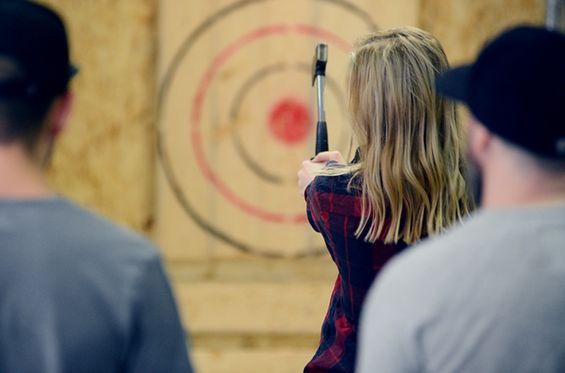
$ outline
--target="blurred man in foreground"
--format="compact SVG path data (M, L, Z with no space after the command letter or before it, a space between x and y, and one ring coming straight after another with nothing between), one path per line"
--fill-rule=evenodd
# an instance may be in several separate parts
M503 33L483 50L474 64L449 71L438 80L439 91L466 104L474 117L470 124L469 135L470 152L482 176L482 209L461 226L416 247L392 262L373 286L363 314L358 372L565 372L565 35L533 27L518 27Z
M175 303L156 249L142 238L78 207L69 201L54 194L45 183L41 167L48 161L55 138L64 129L71 106L68 82L77 71L69 62L68 44L64 26L58 15L43 6L27 1L3 0L0 4L0 372L48 373L115 372L191 372L184 337Z

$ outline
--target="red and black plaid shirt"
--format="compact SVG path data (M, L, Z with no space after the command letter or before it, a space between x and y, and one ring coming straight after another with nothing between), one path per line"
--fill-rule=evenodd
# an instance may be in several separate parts
M357 340L357 330L361 307L367 292L376 275L388 260L407 246L403 243L393 244L385 244L381 241L368 243L356 238L354 234L359 224L361 213L361 199L360 192L346 190L351 175L340 176L317 176L305 191L308 218L313 228L322 234L329 252L338 269L338 273L326 317L323 323L319 348L313 358L304 369L304 373L349 372L354 372Z

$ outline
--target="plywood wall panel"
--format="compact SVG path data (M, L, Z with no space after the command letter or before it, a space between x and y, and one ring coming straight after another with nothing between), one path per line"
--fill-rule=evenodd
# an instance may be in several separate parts
M218 335L224 333L228 335L317 335L320 329L321 321L327 305L327 299L318 295L323 294L330 294L332 289L332 283L325 284L318 282L299 282L275 284L271 283L208 282L204 283L178 286L177 291L179 301L187 306L182 314L189 325L191 333Z
M227 259L240 257L248 252L271 256L295 257L323 251L323 243L306 222L303 197L297 193L296 172L302 160L311 157L314 145L315 95L311 83L310 66L316 43L325 42L331 47L327 71L326 105L331 147L347 153L350 142L345 105L345 82L352 44L356 38L374 29L417 23L419 0L386 1L348 0L293 0L287 1L269 0L199 2L178 2L170 0L160 2L159 59L160 92L159 99L159 173L157 195L157 225L154 237L163 245L169 260Z
M444 46L452 63L458 63L473 59L484 43L505 28L519 23L542 24L544 19L545 5L545 0L475 0L471 1L461 0L421 0L420 26L437 36Z
M59 141L49 173L50 181L57 191L105 215L142 232L148 232L152 219L154 171L154 145L153 130L155 102L156 33L156 0L121 1L113 0L49 0L44 2L61 12L65 19L70 37L73 61L80 67L80 73L72 84L75 95L75 105L69 126Z

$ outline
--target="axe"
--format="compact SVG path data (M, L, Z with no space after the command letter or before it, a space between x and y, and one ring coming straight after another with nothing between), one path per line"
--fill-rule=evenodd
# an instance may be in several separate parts
M328 151L328 139L326 117L325 119L324 100L325 73L328 57L328 46L325 44L318 44L316 47L312 65L312 84L315 84L317 89L317 116L316 137L315 154L326 151Z

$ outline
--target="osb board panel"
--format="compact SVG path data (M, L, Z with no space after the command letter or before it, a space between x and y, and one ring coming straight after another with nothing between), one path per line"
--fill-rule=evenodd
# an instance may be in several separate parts
M197 2L165 0L160 3L159 21L160 91L158 200L155 236L170 260L228 259L241 257L244 250L278 256L298 256L323 250L323 243L306 222L304 202L296 187L296 172L302 160L310 157L314 146L315 96L311 84L310 65L316 43L325 42L331 48L327 72L326 104L331 147L346 151L349 145L349 135L344 104L346 72L353 40L376 26L383 28L418 22L418 0L399 0L394 2L383 0L264 0Z
M156 0L121 1L113 0L80 1L72 0L49 0L43 2L51 5L64 16L71 39L72 59L81 69L73 84L75 95L75 105L69 126L58 143L49 175L50 181L57 191L107 216L138 230L147 230L151 222L152 199L154 176L154 150L153 128L155 93L155 64Z
M474 0L470 1L458 0L421 0L421 16L420 23L421 27L431 32L441 41L445 48L451 63L459 63L474 59L476 55L485 42L504 29L514 24L523 23L543 24L545 9L545 0Z

